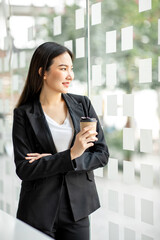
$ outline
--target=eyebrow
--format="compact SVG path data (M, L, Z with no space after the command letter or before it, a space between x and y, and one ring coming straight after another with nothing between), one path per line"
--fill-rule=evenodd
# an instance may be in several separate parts
M57 66L59 67L64 66L68 67L69 66L65 64L61 64ZM73 66L74 65L70 66L73 67Z

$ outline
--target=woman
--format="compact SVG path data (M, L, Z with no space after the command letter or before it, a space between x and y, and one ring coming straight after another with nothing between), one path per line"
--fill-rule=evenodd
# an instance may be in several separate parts
M54 42L46 42L38 47L34 53L31 61L27 79L18 103L14 111L13 134L13 140L16 171L22 182L19 204L17 214L18 218L54 238L57 240L89 240L89 224L88 215L100 207L92 170L106 165L108 161L108 151L99 121L97 125L97 132L93 131L89 126L80 131L79 121L82 116L87 116L98 119L89 99L84 96L68 94L68 88L74 77L72 60L73 56L69 49Z

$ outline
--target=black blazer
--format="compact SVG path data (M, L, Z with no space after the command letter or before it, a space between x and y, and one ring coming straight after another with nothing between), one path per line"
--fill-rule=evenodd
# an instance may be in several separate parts
M75 221L85 217L100 207L98 196L94 179L93 170L100 167L104 167L107 164L109 155L108 150L99 121L97 125L98 139L94 146L87 150L79 157L72 162L70 156L70 149L57 153L54 143L39 100L38 99L30 103L19 107L14 110L13 133L12 131L14 150L14 154L17 174L22 181L22 184L18 209L17 217L23 221L47 233L51 232L52 230L62 188L62 184L65 182L68 190L71 207ZM62 94L67 106L72 119L75 131L73 140L71 146L73 145L76 134L80 131L80 117L88 115L90 117L98 118L93 108L89 99L85 96L69 94ZM26 154L31 152L46 153L51 153L52 155L44 157L30 164L25 158Z

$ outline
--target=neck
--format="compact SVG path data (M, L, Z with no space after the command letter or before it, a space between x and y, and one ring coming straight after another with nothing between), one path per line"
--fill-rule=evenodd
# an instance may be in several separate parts
M61 93L57 93L56 91L56 93L50 92L51 93L47 92L46 94L46 92L42 90L40 94L40 101L42 105L46 105L50 106L57 105L61 102L62 102L62 95Z

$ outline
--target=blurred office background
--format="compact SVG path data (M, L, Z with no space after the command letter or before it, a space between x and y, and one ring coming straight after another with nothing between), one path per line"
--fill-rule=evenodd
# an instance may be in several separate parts
M89 96L99 116L110 152L110 162L104 169L99 169L95 171L97 187L102 207L91 216L91 240L160 240L160 234L160 0L154 0L68 0L0 0L0 209L15 217L21 183L16 175L13 159L13 152L11 135L12 129L13 110L24 85L30 60L35 48L42 43L48 41L55 41L65 45L73 51L75 56L74 65L75 79L71 85L70 92Z

